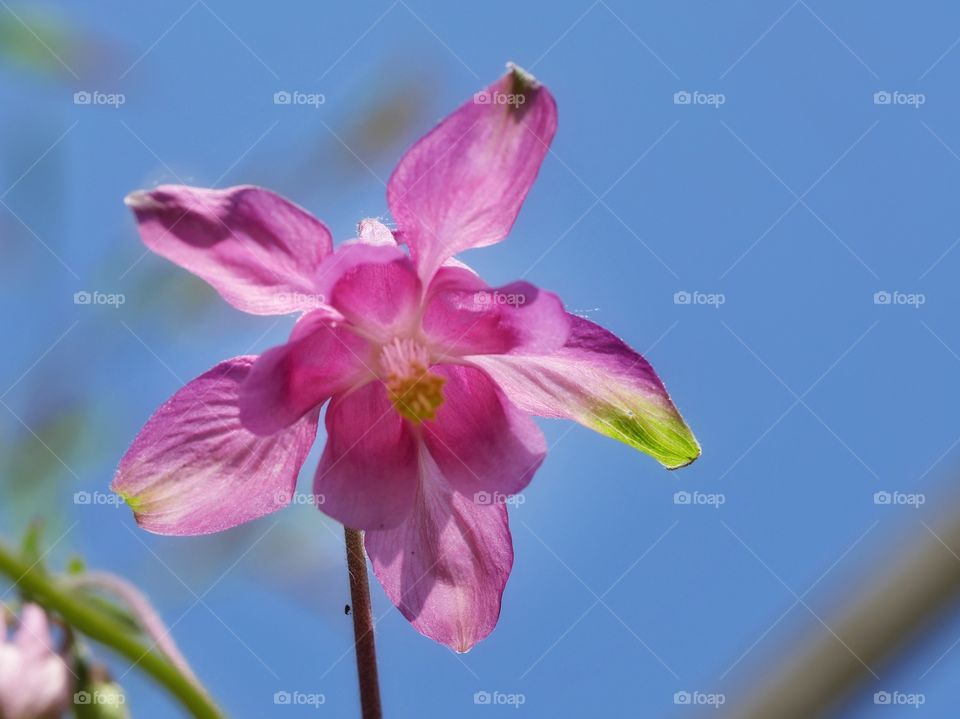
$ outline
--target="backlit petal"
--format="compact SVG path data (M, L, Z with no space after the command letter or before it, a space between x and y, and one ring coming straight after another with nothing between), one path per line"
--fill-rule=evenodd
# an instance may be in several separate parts
M513 551L506 508L502 503L480 504L452 489L428 454L422 450L422 475L413 511L402 524L393 529L365 532L365 546L376 576L393 602L419 632L459 652L466 652L493 630L499 618L502 594L512 567Z
M412 509L418 480L417 440L408 422L401 418L388 398L384 385L377 380L345 396L334 398L326 414L328 440L315 477L314 489L317 496L322 498L321 509L347 526L356 529L377 529L396 526L403 522Z
M226 300L239 309L255 314L282 314L316 308L323 300L314 288L314 276L322 260L331 253L332 239L326 226L303 209L267 190L251 186L241 186L221 190L167 185L132 193L125 199L136 215L142 240L151 250L183 267L210 283Z
M468 359L489 373L515 404L525 411L544 417L568 418L653 456L670 470L687 465L700 455L699 445L670 398L663 384L649 363L640 355L607 330L587 320L571 315L571 334L564 347L555 352L542 355L521 355L475 356Z
M504 76L461 106L412 147L400 161L388 183L388 202L403 242L409 246L422 278L427 281L447 258L469 248L486 246L499 241L507 235L536 176L557 128L556 105L548 90L519 68L511 67Z
M268 437L255 436L240 423L239 390L256 357L245 356L226 360L180 389L151 417L121 461L111 488L130 504L140 525L149 531L169 535L195 535L213 533L250 521L286 506L292 498L298 473L315 437L318 413L312 412L287 429Z

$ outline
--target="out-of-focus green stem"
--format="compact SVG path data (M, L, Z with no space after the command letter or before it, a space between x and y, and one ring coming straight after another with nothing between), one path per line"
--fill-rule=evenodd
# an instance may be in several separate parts
M0 543L0 573L10 578L31 600L59 616L74 630L112 649L132 662L166 689L197 719L222 719L223 715L206 693L166 659L139 641L114 619L88 602L75 599L59 585L56 579L39 569L26 564L10 549Z

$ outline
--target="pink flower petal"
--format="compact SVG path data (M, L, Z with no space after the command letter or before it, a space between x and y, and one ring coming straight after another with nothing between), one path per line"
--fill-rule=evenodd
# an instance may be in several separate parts
M418 480L417 440L409 425L395 410L382 383L377 380L347 395L335 397L327 411L326 418L328 440L316 474L314 492L322 498L321 509L348 527L359 529L377 529L394 527L402 522L412 509Z
M361 237L343 244L321 265L317 281L317 288L356 330L379 342L386 342L397 333L410 331L415 323L419 308L421 291L420 282L405 251L396 245L370 243Z
M297 476L315 437L318 413L310 413L288 429L268 437L255 436L240 423L239 388L251 370L255 357L245 356L224 361L179 390L149 420L123 458L111 487L132 506L139 524L150 532L169 535L196 535L216 532L250 521L286 506L293 497Z
M354 263L351 267L341 272L329 295L331 304L354 326L376 341L387 342L396 335L410 332L415 325L419 312L422 287L420 281L407 255L395 256L396 247L377 246L369 249L378 251L371 261Z
M286 344L268 350L257 358L240 389L240 417L245 428L258 435L270 435L287 427L332 396L371 379L376 360L369 342L353 333L329 311L318 310L305 315L299 320Z
M447 379L442 389L445 401L439 410L436 420L425 422L422 428L425 443L443 475L453 488L480 503L500 502L525 488L546 456L547 446L543 434L533 421L511 403L493 381L480 370L466 366L444 365L433 368L433 372Z
M359 266L370 263L379 264L386 264L398 261L409 261L408 255L396 244L380 244L368 241L361 237L346 242L339 246L335 252L326 258L321 264L316 276L316 287L326 298L330 297L334 287L344 276L349 274Z
M46 613L38 606L33 604L25 604L21 611L19 626L12 641L6 642L5 632L0 631L0 716L4 719L54 719L63 715L69 705L73 689L71 672L64 658L55 652Z
M522 355L474 356L466 358L487 372L503 389L511 400L524 411L545 417L568 418L653 456L670 470L693 462L700 454L699 445L670 398L662 382L646 360L610 332L587 320L571 315L571 334L564 347L557 351L542 355Z
M506 507L502 504L479 504L451 489L428 454L422 451L423 471L414 511L397 528L365 532L365 547L376 575L389 597L416 629L426 636L459 652L466 652L493 630L499 617L502 594L513 564L513 551Z
M409 245L421 277L427 281L446 258L467 249L496 243L507 235L536 176L557 128L556 105L548 90L521 69L512 67L504 76L464 104L412 147L400 161L388 183L388 202L403 242Z
M20 613L19 625L14 638L14 643L20 650L27 661L38 660L49 654L55 653L50 634L50 626L45 611L37 605L28 603L23 606Z
M132 193L125 199L136 215L142 239L151 250L194 273L215 287L226 300L239 309L255 314L283 314L315 308L323 303L314 286L314 276L322 260L331 253L332 239L325 225L301 208L265 189L247 186L217 190L168 185Z
M437 273L431 286L422 322L422 329L438 354L453 357L471 354L544 353L559 349L568 338L570 322L561 301L555 294L540 290L528 282L516 282L500 288L491 288L467 269L444 267Z

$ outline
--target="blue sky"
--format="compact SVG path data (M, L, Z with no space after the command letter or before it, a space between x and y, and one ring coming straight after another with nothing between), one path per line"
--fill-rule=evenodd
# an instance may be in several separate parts
M54 19L80 38L41 69L7 54L0 70L0 240L8 258L3 267L3 452L31 457L0 519L9 538L36 512L48 513L56 559L80 551L91 565L125 574L150 592L197 670L231 716L351 716L357 708L340 529L309 506L298 506L217 538L165 539L143 534L124 509L74 504L74 491L106 492L116 462L149 414L182 384L228 356L260 352L283 341L293 320L242 316L159 257L145 255L122 197L133 189L171 182L220 187L249 182L271 186L320 216L342 242L360 218L387 213L383 181L407 146L514 60L549 86L560 107L559 135L509 239L465 257L494 285L522 277L562 295L568 307L610 328L651 359L701 442L704 456L691 467L669 474L648 457L568 423L542 422L552 451L511 518L517 558L496 632L460 658L418 635L375 588L384 701L390 716L712 716L716 711L674 705L674 692L723 693L730 704L808 637L826 632L836 611L896 549L925 536L951 497L949 472L957 462L960 329L956 321L960 259L960 103L958 96L960 12L952 3L702 2L394 2L238 4L215 0L134 5L110 0L93 6L14 4L0 9L12 25ZM960 615L945 618L896 665L872 667L878 678L841 710L844 717L952 716L959 659ZM168 716L167 701L123 662L114 663L138 716ZM873 705L876 690L924 695L923 709ZM323 706L274 708L277 691L324 695ZM73 304L77 290L123 295L121 306ZM924 495L923 506L875 504L877 491ZM322 94L322 105L275 105L278 91ZM520 708L474 704L483 691L524 697ZM122 94L123 104L74 104L74 92ZM678 490L714 497L713 503L676 504ZM300 479L311 480L316 451Z

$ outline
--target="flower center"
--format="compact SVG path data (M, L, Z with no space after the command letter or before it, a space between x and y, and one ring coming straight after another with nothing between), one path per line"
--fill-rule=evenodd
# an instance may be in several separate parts
M396 338L382 348L380 362L384 375L384 381L391 401L400 415L418 424L426 420L435 420L437 411L444 401L441 389L446 379L430 372L430 359L428 351L421 345L413 340L405 338Z

